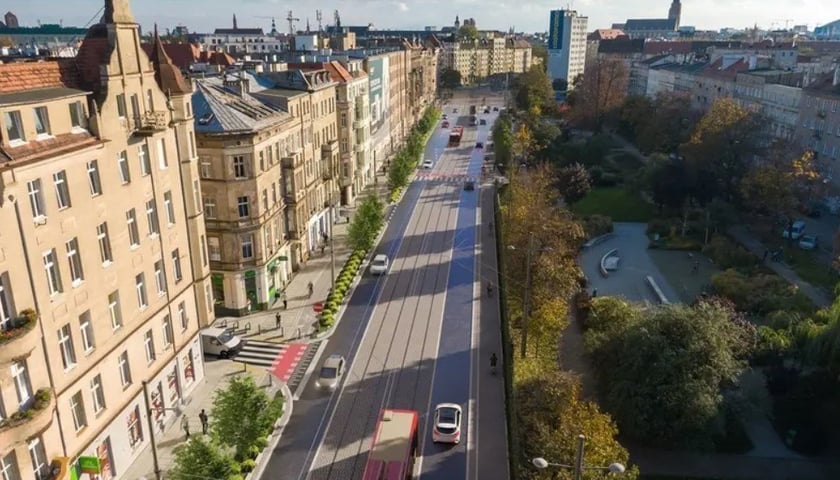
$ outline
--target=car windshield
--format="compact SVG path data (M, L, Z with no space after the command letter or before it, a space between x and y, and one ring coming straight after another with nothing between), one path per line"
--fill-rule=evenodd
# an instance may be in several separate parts
M373 265L378 266L385 266L386 262L384 259L374 259L373 261Z
M438 424L455 424L456 420L456 413L454 409L442 409L439 411Z
M230 331L225 330L218 336L218 340L220 343L225 344L229 342L232 338L233 337Z
M326 367L322 367L320 375L320 378L325 379L333 379L337 377L337 370L336 368Z

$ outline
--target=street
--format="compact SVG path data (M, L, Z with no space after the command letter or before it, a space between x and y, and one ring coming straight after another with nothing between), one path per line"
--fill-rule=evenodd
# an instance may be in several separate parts
M337 329L325 345L312 371L319 371L322 360L335 353L345 357L349 365L342 384L333 392L317 390L313 377L302 389L291 419L262 476L267 479L360 479L381 408L415 409L421 414L419 459L414 474L430 479L479 478L507 478L507 467L503 379L489 376L486 363L491 351L500 351L497 304L484 296L483 284L495 274L495 256L491 261L481 244L490 238L479 225L481 216L492 216L492 193L489 185L480 185L483 150L473 148L478 140L486 143L496 114L479 114L488 124L466 128L460 147L446 148L449 130L437 126L427 145L424 157L435 160L434 168L420 171L408 188L375 252L387 254L391 261L389 274L373 278L366 272L350 299ZM431 443L431 415L437 402L457 402L463 409L463 442L452 447ZM470 104L481 105L481 96L471 99L456 97L443 109L452 123L466 124ZM477 181L475 191L463 190L466 179ZM489 105L502 106L501 98L487 98Z

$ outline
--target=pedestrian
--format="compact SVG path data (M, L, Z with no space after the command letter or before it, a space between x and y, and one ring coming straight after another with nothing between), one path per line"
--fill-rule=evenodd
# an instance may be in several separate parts
M308 296L311 298L313 294L314 290L314 286L312 282L308 282Z
M326 245L326 241L322 243L321 242L320 248L322 256L325 252Z
M248 314L252 313L251 312L252 304L250 297L248 297L246 305L246 309Z
M699 262L700 261L696 260L693 262L692 269L692 273L694 274L698 273L699 269Z
M281 315L279 311L275 313L275 328L280 328L281 324Z
M188 418L185 414L182 418L181 423L181 427L183 431L184 431L186 436L186 440L190 440L190 429L189 420Z
M593 288L592 294L592 298L596 298L598 293L598 291L596 287L594 290Z
M205 436L208 432L208 417L203 408L198 415L202 428L202 432Z

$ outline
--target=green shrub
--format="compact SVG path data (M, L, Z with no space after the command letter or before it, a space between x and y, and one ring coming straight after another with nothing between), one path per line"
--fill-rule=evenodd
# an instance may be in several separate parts
M242 475L238 474L234 474L234 475L229 476L228 475L227 480L244 480L244 478Z
M703 249L703 253L710 258L718 266L722 269L736 268L743 271L757 265L759 260L755 255L723 236L715 235L712 239Z
M762 273L750 276L744 274L734 269L729 269L712 276L712 286L717 294L726 298L733 302L738 310L749 313L762 315L777 311L799 312L803 314L811 314L814 310L814 305L796 286L773 274L766 274Z
M254 459L253 459L248 458L241 462L241 471L244 473L249 473L253 471L256 467L256 464Z
M248 454L249 458L254 459L263 451L263 448L261 448L256 445L252 445L249 449Z
M263 450L268 446L269 440L268 442L268 437L264 436L265 437L260 437L256 440L255 445L257 447L261 450ZM282 396L281 394L280 400L282 401Z
M582 222L584 230L588 239L590 239L613 232L614 226L611 217L602 215L596 215L598 214L585 217Z
M649 235L653 235L657 234L661 237L666 237L671 235L673 231L674 226L674 220L669 219L656 218L649 221L646 230Z

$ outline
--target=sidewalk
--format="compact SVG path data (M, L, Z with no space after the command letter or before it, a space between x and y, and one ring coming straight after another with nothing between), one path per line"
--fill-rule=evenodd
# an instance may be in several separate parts
M308 342L309 336L317 331L317 315L313 310L313 303L324 301L331 287L332 277L330 247L323 254L317 253L306 262L305 266L295 273L285 289L287 308L283 309L283 301L277 301L270 309L242 317L220 317L216 319L216 326L226 322L228 326L238 325L239 330L249 328L242 336L247 340L259 340L280 343L292 341ZM173 465L175 449L186 442L184 431L180 428L182 415L188 416L192 436L201 436L201 425L197 415L203 408L210 417L208 422L213 423L212 404L214 392L234 376L248 374L253 376L258 385L265 387L272 397L279 388L280 382L269 375L264 368L223 360L205 359L205 378L185 401L180 413L169 418L162 432L155 433L158 456L158 462L164 478L166 473ZM120 478L131 480L155 480L154 463L151 448L147 445L144 450ZM352 252L346 242L349 223L343 217L333 227L333 247L335 251L335 272L337 276ZM376 192L386 205L386 220L393 206L387 204L388 187L386 175L380 171L376 183L369 186L357 196L355 205ZM276 326L276 313L281 314L281 329ZM308 282L313 283L313 296L308 295ZM144 434L149 434L145 422L143 428Z
M782 262L771 262L764 263L770 268L783 278L792 284L796 285L817 307L826 307L831 305L832 301L829 295L822 289L802 280L796 272ZM763 258L764 253L767 249L760 241L755 238L741 226L735 226L729 228L726 232L730 235L739 243L760 258Z

